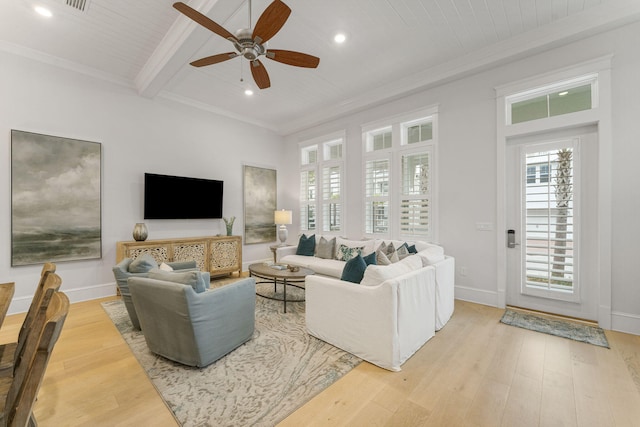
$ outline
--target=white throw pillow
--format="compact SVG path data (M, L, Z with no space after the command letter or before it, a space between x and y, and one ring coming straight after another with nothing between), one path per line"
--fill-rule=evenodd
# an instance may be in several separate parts
M160 264L159 269L163 271L169 271L169 272L174 270L173 268L164 262Z
M365 271L363 278L360 284L366 286L375 286L380 284L389 279L397 277L406 273L412 271L422 268L422 262L420 258L413 256L409 256L402 260L390 265L369 265Z
M350 240L338 237L336 239L336 248L338 248L342 245L353 248L354 247L363 247L362 253L361 253L363 257L373 252L376 246L376 240Z

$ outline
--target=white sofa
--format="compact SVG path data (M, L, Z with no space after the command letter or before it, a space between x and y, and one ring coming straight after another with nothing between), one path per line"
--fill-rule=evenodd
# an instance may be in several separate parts
M454 311L455 258L443 254L444 250L441 246L423 242L414 242L419 255L424 265L432 265L435 269L435 289L436 305L434 313L435 319L435 330L438 331L443 328L451 317ZM345 261L321 258L317 256L296 255L297 246L286 246L276 249L276 260L280 263L288 264L312 269L318 275L340 279L345 265ZM336 237L336 246L342 244L352 247L359 247L364 246L363 255L375 251L383 242L387 245L392 242L397 248L404 242L393 240L350 240ZM321 236L316 235L317 242Z
M388 266L367 266L361 284L340 280L345 261L321 258L317 256L295 255L296 247L280 248L276 251L278 262L310 268L318 274L306 277L306 326L310 334L385 369L399 372L402 364L433 336L449 319L453 312L454 258L444 256L441 246L417 243L418 254L409 256ZM362 253L372 252L383 242L379 241L350 241L338 238L336 243L360 247L367 245ZM394 242L398 246L403 242Z

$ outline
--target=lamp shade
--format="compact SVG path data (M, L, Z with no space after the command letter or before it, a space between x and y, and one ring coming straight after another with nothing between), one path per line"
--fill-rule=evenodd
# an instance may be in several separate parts
M291 224L292 224L292 211L290 210L286 210L282 209L284 210L279 210L274 212L274 223L278 225Z

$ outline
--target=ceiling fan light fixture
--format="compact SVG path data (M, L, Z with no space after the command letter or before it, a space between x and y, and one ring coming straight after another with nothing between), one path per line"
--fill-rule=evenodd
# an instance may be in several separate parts
M346 35L343 33L337 33L334 37L334 41L339 44L341 44L345 42L346 40Z
M52 11L47 8L43 6L37 5L38 6L34 6L34 11L40 15L44 17L49 18L53 16Z

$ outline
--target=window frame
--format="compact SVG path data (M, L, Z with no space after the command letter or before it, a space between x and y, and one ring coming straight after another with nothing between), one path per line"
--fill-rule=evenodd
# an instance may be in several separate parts
M345 146L345 132L341 131L299 143L300 158L299 178L302 185L302 173L313 171L315 175L315 198L312 202L303 199L301 187L299 199L300 231L318 233L325 235L339 235L344 234L346 206L344 202L346 153ZM325 198L325 169L339 167L339 197L332 200L334 204L339 205L339 228L332 230L329 224L329 230L325 231L325 204L329 200ZM309 206L314 210L315 218L315 228L311 229L304 224L303 210L306 206L308 215ZM313 151L314 146L316 150L316 161L312 163L304 163L306 151ZM331 158L331 147L341 146L339 158Z
M537 120L544 120L553 117L558 117L558 115L551 115L549 111L547 116L537 119L526 120L514 123L512 119L513 104L537 98L538 97L547 96L559 92L572 89L589 84L591 85L591 108L585 111L597 108L599 104L598 81L599 76L598 73L591 73L547 84L537 87L512 94L504 97L506 126L513 126ZM559 115L571 114L586 110L580 110L573 112Z
M362 233L365 238L391 238L409 240L424 240L436 242L438 238L437 163L438 128L438 105L429 107L361 125L362 137L362 164L361 168L362 192L365 206L362 214ZM402 160L404 155L420 153L430 150L430 162L431 210L428 227L430 231L428 235L403 233L401 223L401 206L403 198L402 177ZM367 161L387 159L389 163L389 194L387 198L389 206L388 213L388 228L386 233L376 233L367 228L367 203L386 199L378 197L367 197ZM408 128L425 123L432 123L432 134L430 139L412 143L408 143ZM373 150L372 136L391 129L392 140L391 147L378 150Z

